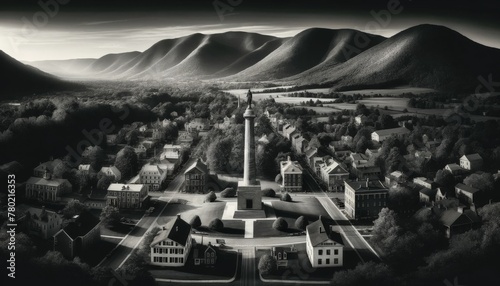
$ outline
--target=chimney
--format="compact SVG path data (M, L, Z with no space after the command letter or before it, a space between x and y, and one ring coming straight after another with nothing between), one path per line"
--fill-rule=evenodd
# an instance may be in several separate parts
M179 214L177 214L177 219L181 219L181 215Z
M369 189L369 178L366 178L366 188Z
M323 227L321 225L319 228L319 232L322 233L324 233Z
M464 210L464 207L462 206L460 206L457 208L457 212L462 214Z
M290 162L291 161L291 157L289 156L287 156L287 161Z

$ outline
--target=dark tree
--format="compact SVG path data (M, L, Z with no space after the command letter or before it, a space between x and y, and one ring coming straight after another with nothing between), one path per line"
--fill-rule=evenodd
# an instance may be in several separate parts
M303 216L299 216L295 222L295 226L296 228L301 230L305 230L307 226L309 223L307 219Z
M197 229L200 227L201 227L202 223L200 217L197 215L196 215L190 220L190 224L192 228Z
M205 198L205 202L214 202L217 198L216 194L214 194L216 193L212 191L206 195Z
M292 199L289 193L288 192L284 192L286 193L281 194L281 201L291 202L292 200Z
M119 225L121 216L118 208L111 206L107 205L109 206L104 207L100 215L100 220L105 224L110 227L114 227L118 225Z
M236 190L234 188L230 187L225 189L221 192L221 197L225 198L234 197L236 196Z
M262 190L262 195L266 197L274 197L276 196L276 192L272 189L271 188L267 188Z
M69 219L76 215L80 215L83 212L88 210L88 207L82 203L78 200L74 199L71 199L64 208L62 212L63 212L63 216L67 219Z
M288 224L284 218L280 217L278 217L273 223L273 228L280 231L284 231L288 229Z
M131 178L136 172L138 168L138 159L136 154L133 148L126 146L121 150L119 151L115 160L115 165L121 173L123 179Z
M222 221L220 219L216 218L210 222L209 225L209 229L216 231L222 231L224 229L224 225Z
M260 274L265 275L272 274L276 272L277 270L277 262L275 258L270 255L266 254L261 257L259 261L258 268L260 272Z

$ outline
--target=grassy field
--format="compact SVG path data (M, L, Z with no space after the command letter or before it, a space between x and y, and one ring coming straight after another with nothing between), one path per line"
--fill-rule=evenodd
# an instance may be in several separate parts
M317 220L319 215L320 215L326 218L330 216L315 197L306 198L302 197L298 198L292 195L292 199L298 201L291 202L277 201L273 201L272 204L276 214L276 217L280 217L289 218L294 220L300 216L304 216L311 222Z

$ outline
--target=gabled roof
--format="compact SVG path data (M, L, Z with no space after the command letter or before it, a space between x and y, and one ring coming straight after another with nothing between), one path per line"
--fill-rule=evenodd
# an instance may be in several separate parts
M477 214L474 211L470 210L465 210L461 213L458 211L454 209L450 209L443 212L439 220L443 223L442 224L448 227L450 227L454 225L458 225L478 223L481 221Z
M380 137L381 136L389 136L393 134L405 134L411 132L405 127L401 127L397 128L387 129L374 131L372 134L375 133Z
M147 164L143 166L140 172L141 172L141 175L144 172L156 173L161 174L163 173L163 170L157 165L149 164Z
M282 161L280 162L281 166L281 171L284 173L302 173L303 171L303 169L301 165L296 161L286 160L288 161Z
M197 169L203 173L208 174L209 172L209 171L206 165L199 159L198 159L183 173L186 174L195 169Z
M419 192L426 195L430 197L435 197L437 192L437 189L435 189L423 188L419 190Z
M459 159L462 160L467 160L471 162L472 161L481 161L483 160L481 156L479 154L475 153L474 154L464 155Z
M461 191L469 193L473 194L481 190L471 187L461 183L457 183L455 187L457 189L463 190Z
M70 185L69 181L65 179L55 179L53 178L49 180L43 178L35 177L30 177L27 181L26 183L29 184L39 185L48 186L54 186L56 187L61 185L62 184L66 183Z
M48 170L49 172L53 172L54 167L58 164L62 162L60 159L56 159L52 161L49 161L42 163L35 168L35 170L42 171L44 170Z
M164 230L160 231L155 237L149 247L153 247L163 240L169 239L183 246L185 246L190 235L191 231L191 225L186 222L179 217L181 216L177 216L176 218L171 220L164 226Z
M448 164L444 167L446 168L446 167L453 172L455 171L459 171L463 169L457 164L455 163L451 163L453 164Z
M109 167L102 167L100 171L100 172L104 173L108 174L106 173L111 173L115 176L121 176L121 172L119 171L117 167L113 166Z
M77 237L86 235L86 234L100 223L99 219L87 211L82 212L76 219L68 224L62 231L66 232L74 241Z
M348 173L348 171L344 168L343 168L341 164L335 160L331 159L330 159L325 162L327 162L323 167L323 169L326 173L331 174L341 174Z
M321 216L318 220L310 224L306 228L306 230L309 235L310 240L313 247L318 245L326 241L331 240L341 245L345 244L344 243L342 237L339 231L332 230L330 225L327 225L323 220Z
M312 149L308 149L305 153L306 157L309 159L314 156L318 153L318 148L310 148Z

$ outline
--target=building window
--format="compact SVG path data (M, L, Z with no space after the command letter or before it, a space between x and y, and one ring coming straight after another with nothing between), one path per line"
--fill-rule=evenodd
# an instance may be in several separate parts
M321 249L319 250L318 251L318 255L323 255L323 250Z
M338 255L338 249L334 249L334 255Z
M322 263L322 259L318 259L318 265L321 265Z
M334 260L334 264L338 264L339 262L338 258L335 258Z
M325 265L326 263L327 265L330 264L330 259L326 259Z
M327 250L326 251L326 255L330 255L331 254L331 250L329 249ZM329 264L328 262L327 264Z

